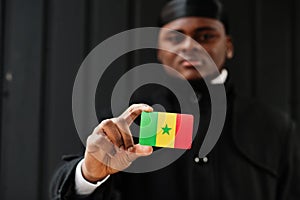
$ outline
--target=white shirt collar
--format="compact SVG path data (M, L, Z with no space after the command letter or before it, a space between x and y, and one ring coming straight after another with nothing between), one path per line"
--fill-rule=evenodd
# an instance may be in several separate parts
M220 74L219 76L212 80L211 79L211 84L215 85L218 84L224 84L228 76L228 71L225 69L223 69Z

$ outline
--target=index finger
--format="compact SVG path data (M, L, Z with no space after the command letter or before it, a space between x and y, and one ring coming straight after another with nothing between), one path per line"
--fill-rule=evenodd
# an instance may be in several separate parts
M132 123L143 111L148 112L152 112L153 110L153 108L146 104L133 104L118 117L125 119L126 123L130 126Z

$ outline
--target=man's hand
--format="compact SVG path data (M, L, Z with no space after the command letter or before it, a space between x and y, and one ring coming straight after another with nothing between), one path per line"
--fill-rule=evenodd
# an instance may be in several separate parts
M152 147L137 145L134 144L132 136L129 127L136 118L144 111L149 112L154 111L151 107L145 104L134 104L128 108L125 112L118 117L102 121L94 130L92 134L88 136L84 162L82 166L82 172L85 179L91 182L96 182L104 178L108 175L113 174L130 166L131 162L141 156L147 156L151 154L153 150Z

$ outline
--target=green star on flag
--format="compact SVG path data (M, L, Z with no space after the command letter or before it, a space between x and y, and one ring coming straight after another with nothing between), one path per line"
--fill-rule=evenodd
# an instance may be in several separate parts
M173 128L168 128L168 126L166 123L165 127L162 127L163 133L161 134L166 134L170 135L169 131Z

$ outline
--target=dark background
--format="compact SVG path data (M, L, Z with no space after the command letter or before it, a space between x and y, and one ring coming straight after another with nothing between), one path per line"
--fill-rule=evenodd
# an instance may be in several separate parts
M100 42L113 35L127 29L142 26L155 26L159 8L166 1L158 0L0 0L0 90L1 94L0 105L1 129L0 196L1 200L27 199L34 200L47 199L49 180L55 168L59 165L61 155L80 152L81 144L75 131L72 115L71 100L73 82L80 64L91 49ZM299 124L300 118L300 108L299 104L300 96L300 0L223 0L230 14L230 18L235 47L235 59L230 64L232 74L239 92L275 106L290 114ZM135 64L140 59L138 55L120 61L125 66Z

